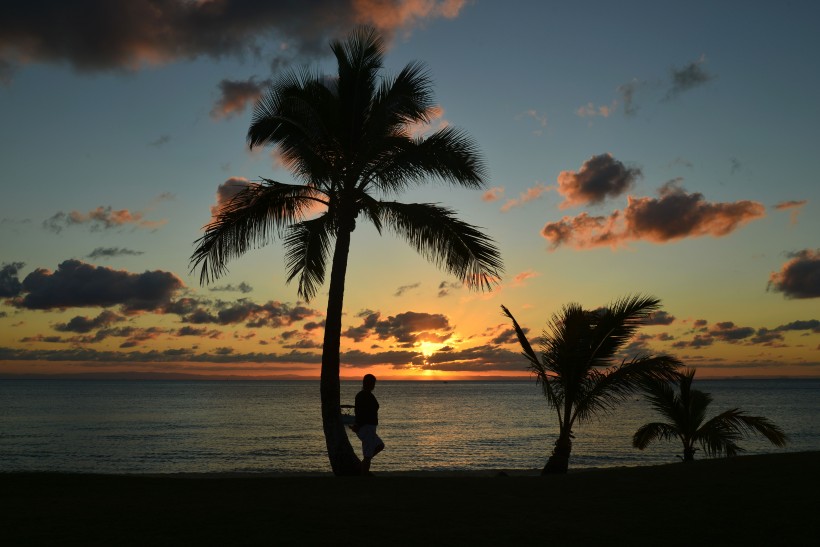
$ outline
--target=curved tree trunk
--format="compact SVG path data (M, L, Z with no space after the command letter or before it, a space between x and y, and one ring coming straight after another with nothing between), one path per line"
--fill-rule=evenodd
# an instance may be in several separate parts
M684 454L683 461L685 462L694 461L694 455L696 450L694 447L690 447L685 445L684 448Z
M552 456L551 455L541 473L542 475L553 474L566 474L568 470L569 459L572 447L572 441L569 433L565 434L561 433L555 444Z
M343 228L338 230L331 272L323 347L320 385L322 420L328 455L333 473L337 476L354 475L360 474L360 462L353 449L341 420L340 399L340 343L345 280L350 242L350 231Z

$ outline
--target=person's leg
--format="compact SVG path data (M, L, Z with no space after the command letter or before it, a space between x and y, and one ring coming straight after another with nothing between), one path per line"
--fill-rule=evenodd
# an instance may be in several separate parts
M375 447L374 452L374 456L378 454L382 451L383 451L385 447L384 443L380 443Z
M369 474L369 470L371 465L372 457L363 457L362 461L361 462L361 474L363 475L367 475Z

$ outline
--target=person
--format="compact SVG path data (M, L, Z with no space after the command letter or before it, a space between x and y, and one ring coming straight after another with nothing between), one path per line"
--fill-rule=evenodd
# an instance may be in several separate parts
M355 396L355 415L354 424L350 427L357 435L362 443L363 458L361 464L361 475L371 475L370 470L372 458L386 447L377 434L379 404L373 393L377 378L371 374L366 374L363 378L363 389Z

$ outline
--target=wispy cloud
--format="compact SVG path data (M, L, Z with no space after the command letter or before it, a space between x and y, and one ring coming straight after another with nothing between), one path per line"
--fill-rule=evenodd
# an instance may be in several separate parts
M704 85L713 80L715 76L707 72L703 66L706 62L706 58L703 54L698 60L691 62L680 68L670 68L671 84L665 96L665 100L669 100L675 98L682 93Z
M136 256L143 255L145 252L117 247L97 247L85 257L91 259L108 259L123 256Z
M256 81L256 77L252 77L246 80L235 80L223 79L218 85L220 95L213 107L210 113L213 119L219 119L228 118L238 114L244 111L248 104L254 103L262 94L267 87L272 83L270 79Z
M774 207L775 210L790 210L790 221L792 225L797 224L798 216L804 206L808 203L807 200L792 200L790 201L785 201L777 203Z
M417 288L421 285L420 281L415 283L398 287L394 294L395 297L401 297L407 292Z
M538 199L547 192L554 188L543 183L541 183L527 189L519 194L518 198L513 198L509 199L502 205L501 210L502 212L506 212L515 207L517 207L534 200Z

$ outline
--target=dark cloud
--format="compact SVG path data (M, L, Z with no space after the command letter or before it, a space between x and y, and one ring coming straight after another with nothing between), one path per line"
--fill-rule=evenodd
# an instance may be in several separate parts
M125 248L113 247L97 247L88 255L85 257L91 259L104 259L113 258L121 256L136 256L143 255L144 252Z
M671 345L675 348L681 349L686 348L699 349L703 347L711 346L714 342L715 339L711 336L698 334L691 340L686 341L682 340L675 342Z
M253 103L261 96L265 89L271 85L272 81L268 79L257 82L254 76L247 80L232 80L224 79L218 84L220 96L211 111L212 118L216 119L227 118L240 113L245 110L246 106Z
M404 293L410 290L418 288L421 284L418 282L408 285L401 286L395 291L394 295L395 297L399 297L403 295Z
M734 342L748 338L756 333L755 329L751 327L741 327L737 326L731 321L716 323L709 331L709 335L719 340L727 342Z
M307 322L303 324L303 329L309 331L315 330L320 328L324 328L325 324L325 321L317 322L316 322L310 321L312 322Z
M708 321L704 319L698 319L694 321L693 326L693 327L697 329L706 327L708 325Z
M442 281L438 287L438 297L445 297L449 295L452 290L462 288L463 284L459 282L452 282Z
M361 325L357 327L350 327L342 335L351 338L358 342L372 335L382 340L393 338L403 347L411 347L417 343L425 341L441 343L449 339L453 328L449 324L447 317L441 314L432 314L412 311L398 314L382 320L379 312L372 312L365 316Z
M213 338L217 338L221 337L220 331L216 330L210 330L204 327L200 328L193 327L189 325L185 325L179 329L175 334L180 337L189 336L204 337Z
M55 272L39 268L28 275L23 281L23 294L14 299L13 305L19 308L32 309L47 309L79 307L105 307L119 305L124 312L153 311L160 311L169 304L172 296L185 285L173 273L156 270L138 274L92 265L76 260L66 260L60 264Z
M672 99L678 96L679 94L703 85L714 79L714 76L705 71L702 66L705 62L705 57L701 57L699 60L689 63L681 68L671 68L671 85L665 97L666 101Z
M781 293L788 298L803 299L820 297L820 249L806 249L791 255L791 259L782 266L780 271L771 273L769 280L768 289Z
M253 291L253 288L248 284L244 282L240 282L239 285L235 286L231 284L221 286L217 286L209 288L210 291L217 292L239 292L245 294Z
M87 333L99 328L106 327L116 322L120 322L126 319L122 316L109 310L103 310L97 317L91 318L84 316L75 316L66 323L59 323L54 326L54 329L61 332Z
M662 310L654 313L646 324L647 325L669 325L674 322L676 318L665 311Z
M439 351L424 359L423 363L415 365L424 370L432 370L454 372L522 371L527 370L527 363L521 353L489 345L484 345L455 351Z
M764 328L760 328L750 340L752 344L771 346L780 345L784 341L784 337L782 333Z
M230 304L220 303L215 311L199 307L192 310L188 305L180 306L173 305L169 308L180 311L184 321L194 324L211 324L230 325L244 322L246 327L252 328L289 326L293 323L321 314L317 311L300 305L292 305L275 301L270 301L261 305L246 299L241 299Z
M163 134L155 140L147 144L153 147L159 148L170 142L171 138L168 134Z
M126 2L112 2L108 0L84 0L72 2L61 0L41 0L34 2L22 1L5 2L0 23L0 79L9 80L15 65L34 63L67 63L79 71L135 70L144 66L205 57L272 57L278 59L327 54L327 41L360 23L372 24L388 34L399 29L406 30L427 19L456 17L464 3L448 1L443 2L340 0L271 1L267 0L130 0Z
M583 213L575 217L564 217L561 221L547 223L541 231L542 236L549 241L553 250L563 245L571 245L578 249L606 246L616 247L631 241L643 240L658 243L663 243L689 237L699 237L709 235L716 237L728 235L746 223L765 216L765 207L760 203L748 200L725 203L707 202L701 193L690 194L675 184L668 184L661 187L658 199L647 197L637 198L629 197L627 208L612 213L609 217L593 216Z
M516 332L512 327L508 329L504 330L494 338L493 338L491 342L496 345L509 344L515 344L519 342ZM529 331L529 328L523 327L522 329L526 335Z
M778 331L790 331L811 330L815 333L820 333L820 321L815 319L810 320L800 320L791 322L787 324L778 326L775 330Z
M0 297L14 297L19 295L22 291L23 287L18 277L19 271L26 265L21 262L14 262L10 263L3 263L0 269Z
M560 208L601 203L608 197L616 197L621 195L631 188L636 179L642 175L641 170L635 167L627 167L607 153L595 156L586 161L577 172L563 171L557 177L558 191L565 199Z

